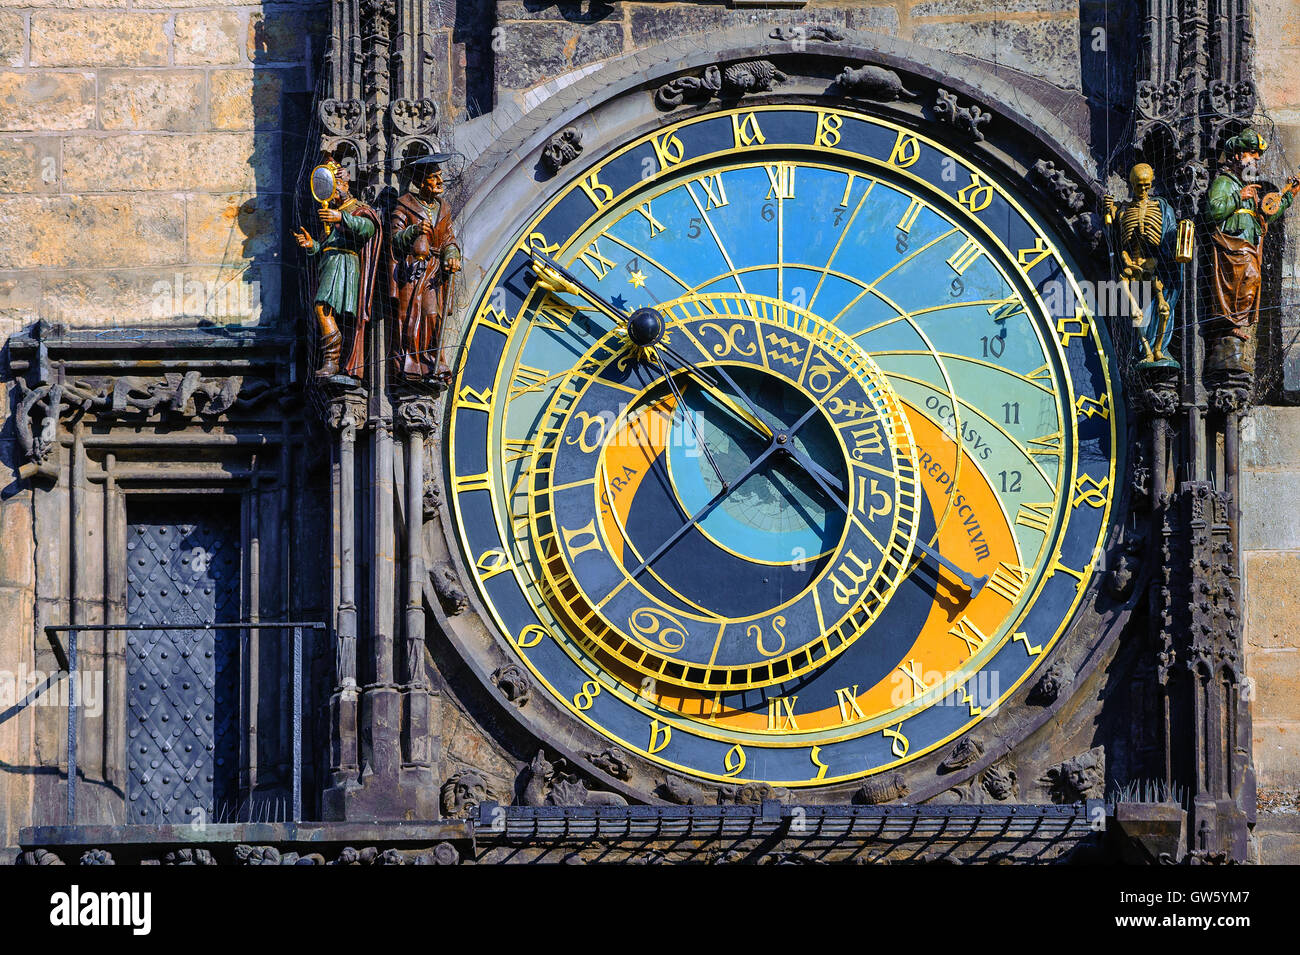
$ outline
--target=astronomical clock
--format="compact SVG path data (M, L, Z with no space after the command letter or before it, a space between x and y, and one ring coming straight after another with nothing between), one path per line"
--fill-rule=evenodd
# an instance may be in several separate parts
M522 668L564 728L700 784L761 784L807 790L861 781L946 747L993 714L1054 655L1094 578L1113 522L1125 424L1113 349L1075 283L1079 270L1057 233L1003 175L949 142L839 101L832 106L793 102L733 103L676 117L584 155L541 186L528 214L500 228L497 246L483 252L448 406L442 464L457 560L472 585L474 605L505 658Z

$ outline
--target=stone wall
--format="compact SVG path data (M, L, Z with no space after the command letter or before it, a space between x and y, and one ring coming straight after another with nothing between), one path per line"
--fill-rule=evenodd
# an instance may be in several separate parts
M281 320L281 288L296 289L297 249L286 264L283 253L284 190L292 187L298 154L306 143L306 108L328 28L328 3L317 0L259 5L200 0L0 0L0 233L0 349L13 333L42 319L76 326L274 324ZM33 667L33 552L30 485L18 482L11 383L0 407L0 677L29 674ZM18 828L27 825L35 767L29 710L0 721L0 846L12 844ZM9 379L7 351L0 351L0 379ZM0 718L12 702L0 683Z
M608 57L645 48L660 42L697 36L705 44L709 34L730 27L758 24L818 24L881 33L944 52L966 54L1002 68L1018 70L1067 90L1081 90L1080 0L909 0L853 2L812 1L800 9L747 8L719 2L691 3L637 2L546 3L541 0L502 0L497 4L492 46L497 96L525 106L524 93L562 73L589 67Z
M1245 570L1247 670L1255 688L1254 719L1254 756L1261 789L1300 789L1300 587L1296 587L1300 576L1300 408L1257 407L1243 423L1241 494L1242 523L1241 540Z

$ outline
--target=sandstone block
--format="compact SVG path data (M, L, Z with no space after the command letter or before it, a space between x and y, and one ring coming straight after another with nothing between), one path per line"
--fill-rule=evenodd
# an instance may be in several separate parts
M100 122L104 129L138 130L195 131L202 126L203 77L199 71L107 71L99 75Z
M618 54L622 50L623 38L621 24L604 24L585 26L539 22L522 22L512 25L502 33L505 45L497 53L496 81L499 88L517 90L528 89L559 74Z
M238 193L218 195L200 193L186 196L186 217L188 228L187 260L193 263L243 263L274 258L280 250L280 196L276 194L260 194Z
M1250 654L1247 666L1247 671L1255 686L1255 697L1252 710L1254 716L1260 720L1276 722L1283 721L1300 722L1300 650L1280 649L1276 650L1258 650ZM1296 753L1297 766L1300 766L1300 753Z
M292 7L273 6L250 14L246 42L247 59L255 63L300 63L306 59L309 49L308 41L310 37L323 37L329 29L329 12L327 7L305 10L296 5Z
M1025 20L930 22L922 21L913 23L913 40L920 45L944 52L966 55L1021 71L1066 89L1077 90L1081 87L1078 23L1071 19L1035 19Z
M177 65L206 65L235 63L241 60L240 41L243 34L242 18L238 12L226 10L179 13L175 17L174 60Z
M282 70L214 70L209 77L209 120L211 128L225 130L281 129L283 80Z
M184 205L176 196L131 194L36 197L13 197L0 204L0 231L25 238L22 242L5 243L0 249L0 269L25 269L53 266L61 268L98 268L180 262L184 253Z
M32 14L30 32L30 63L35 66L158 66L167 64L170 44L165 32L168 16L160 13L128 13L38 12Z
M1300 649L1300 593L1295 584L1300 578L1300 552L1254 551L1245 554L1246 600L1246 615L1245 632L1247 643L1252 647L1271 649L1282 648Z
M277 135L227 132L188 136L128 135L105 137L69 137L65 142L63 156L64 185L69 190L160 190L228 192L261 190L278 192L280 181L280 143Z
M26 39L26 23L21 12L0 12L0 65L9 66L24 66L24 47Z
M41 131L89 129L93 124L95 111L95 83L93 73L61 73L0 71L0 131Z
M23 194L53 192L59 187L59 148L60 140L56 137L7 137L0 140L0 193L18 193Z

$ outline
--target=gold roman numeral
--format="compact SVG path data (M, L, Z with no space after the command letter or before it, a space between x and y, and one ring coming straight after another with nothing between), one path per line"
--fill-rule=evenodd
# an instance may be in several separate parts
M790 697L773 697L768 699L768 708L767 729L772 730L798 730L799 728L794 711L794 706L797 701L797 696Z
M963 615L958 621L956 625L949 630L949 634L961 640L965 645L970 655L973 656L984 644L987 640L987 636L980 631L978 627L971 622L967 616Z
M1000 562L998 568L991 576L988 582L988 588L1014 605L1023 593L1024 587L1032 574L1029 570L1014 564Z
M958 274L963 274L979 257L983 252L973 238L967 238L966 242L951 256L946 260L948 265Z
M794 199L795 175L796 167L791 163L781 162L766 165L765 167L769 181L769 189L764 199Z
M1044 534L1048 532L1052 521L1053 511L1053 506L1051 502L1039 504L1021 504L1015 521L1017 525L1025 526Z

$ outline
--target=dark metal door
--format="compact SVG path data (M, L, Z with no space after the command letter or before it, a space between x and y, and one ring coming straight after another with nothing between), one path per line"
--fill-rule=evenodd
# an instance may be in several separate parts
M127 820L129 824L183 824L213 820L237 805L239 752L239 630L146 631L127 633ZM128 578L127 611L130 624L178 624L238 621L240 608L239 512L214 505L214 498L181 505L144 502L130 508L127 547Z

